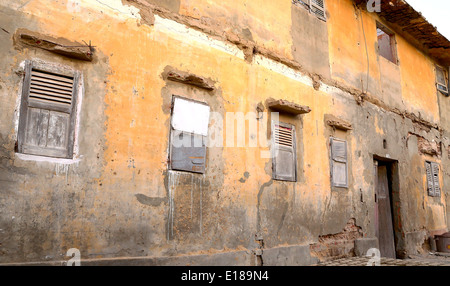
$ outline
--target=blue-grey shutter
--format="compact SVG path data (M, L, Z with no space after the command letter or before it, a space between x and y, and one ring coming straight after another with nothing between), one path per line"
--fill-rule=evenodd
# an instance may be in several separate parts
M205 122L197 120L192 120L197 114L192 114L195 112L195 108L201 105L207 108L209 113L209 107L204 103L182 98L177 96L173 96L172 101L172 117L170 137L169 162L169 168L173 170L184 171L196 173L205 173L206 157L206 147L208 122ZM191 105L188 110L181 108L185 103L196 104L193 106ZM202 123L205 130L201 130L200 126ZM209 120L209 115L208 115L205 121ZM181 107L177 104L182 104Z
M273 155L273 177L275 180L290 181L294 182L297 180L296 155L296 138L295 127L289 124L278 122L272 122L272 133Z
M75 115L78 73L73 76L61 75L45 71L37 70L33 68L29 61L26 66L21 105L21 111L19 125L18 146L21 153L62 158L72 158L73 154Z
M172 129L171 142L170 161L171 169L176 170L192 172L197 173L205 173L206 145L206 136L176 130Z
M331 174L332 186L337 187L348 187L348 177L347 154L347 142L344 140L334 138L330 138L331 150Z

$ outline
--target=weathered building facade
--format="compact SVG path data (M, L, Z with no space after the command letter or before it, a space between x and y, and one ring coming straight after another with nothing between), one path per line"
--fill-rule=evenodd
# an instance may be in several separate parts
M382 1L380 13L367 11L366 1L339 0L311 1L87 0L0 0L0 259L0 263L52 262L66 259L67 249L78 248L84 262L165 265L308 265L317 261L357 255L355 245L366 241L387 256L405 257L428 249L430 236L448 231L450 195L450 99L447 95L450 58L450 43L403 0ZM175 143L181 138L201 143L185 148ZM266 145L251 145L255 138L268 140Z

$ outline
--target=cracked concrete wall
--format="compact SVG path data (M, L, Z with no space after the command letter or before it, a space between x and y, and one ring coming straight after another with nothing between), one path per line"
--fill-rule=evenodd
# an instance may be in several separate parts
M431 60L407 47L394 81L383 95L382 81L392 73L384 74L377 60L374 40L368 43L371 62L368 95L360 101L361 88L365 90L366 69L361 24L350 1L327 1L328 17L317 29L323 33L310 48L317 51L313 59L305 59L306 52L297 47L303 35L292 26L316 21L313 15L296 11L291 2L255 1L221 1L215 5L205 5L198 1L111 1L107 6L98 1L35 1L0 2L1 51L8 56L0 60L5 69L0 71L0 206L0 263L62 259L69 248L80 248L82 258L148 257L169 257L216 254L232 265L233 255L220 256L221 253L237 253L239 263L256 264L249 253L259 247L254 235L263 240L265 249L282 249L266 253L266 260L275 263L275 256L288 253L289 246L300 246L299 252L319 242L319 237L341 233L351 218L364 237L375 237L373 155L398 160L400 187L395 212L399 251L411 249L410 244L417 244L419 234L444 231L448 226L446 211L448 195L437 198L427 198L424 159L441 162L443 194L448 188L448 158L443 147L442 156L419 153L418 137L449 145L446 126L438 130L437 100L422 104L434 82L428 70L417 76L408 69L417 62L426 70L430 67ZM207 148L206 174L193 174L168 170L171 98L174 94L208 103L212 110L224 116L228 112L256 112L257 107L268 98L281 99L311 107L310 113L283 119L296 125L298 183L272 180L272 160L260 157L261 148L217 147ZM79 119L77 160L69 161L25 159L14 151L22 77L21 64L25 59L38 59L75 68L83 72L83 97ZM94 47L93 62L82 62L33 47L20 47L13 42L13 34L20 28L75 42L91 40ZM349 188L332 188L330 183L329 136L347 139L349 155ZM209 89L168 79L167 70L175 70L215 84ZM354 129L346 131L334 129L323 120L329 113L351 124ZM376 16L362 12L367 35L375 35L374 25ZM419 90L426 94L416 93L405 81L426 82ZM398 48L400 55L408 44L400 39ZM441 115L449 109L441 104ZM256 134L245 134L246 142ZM44 15L40 8L48 7ZM389 100L393 94L400 97Z
M108 58L98 50L93 61L89 63L55 55L46 51L15 45L13 41L14 32L20 28L27 28L44 33L48 32L41 24L41 18L37 16L29 16L22 12L7 7L2 3L1 10L2 44L0 48L5 56L1 60L3 69L0 76L1 88L0 151L0 188L1 192L0 247L2 262L44 260L60 259L65 249L71 245L79 245L81 249L90 241L95 239L97 226L90 222L95 220L95 206L97 199L108 200L98 192L97 181L101 173L103 153L105 141L103 136L105 131L104 96L106 92L106 81L109 70ZM82 71L84 79L83 84L84 93L81 101L80 121L76 124L80 127L77 133L78 150L74 160L61 160L53 159L31 160L25 157L19 157L15 150L19 104L23 77L23 60L36 59L57 65L68 66Z

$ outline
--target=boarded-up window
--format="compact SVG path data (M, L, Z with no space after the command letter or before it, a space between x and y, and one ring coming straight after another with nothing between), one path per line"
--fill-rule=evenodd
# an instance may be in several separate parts
M431 162L426 161L425 164L426 169L427 187L428 195L431 196L436 197L440 197L441 193L439 181L439 166L437 163Z
M296 135L294 126L286 123L272 121L273 167L273 178L277 180L288 181L294 182L297 180L296 155Z
M379 54L388 60L396 64L397 64L396 45L395 38L395 34L381 24L377 23L377 30L378 46Z
M307 9L316 16L320 19L326 21L325 4L325 0L293 0L293 3L303 7Z
M77 84L80 75L77 71L69 75L50 72L33 66L32 62L27 62L25 69L25 74L21 102L18 138L18 152L28 154L61 158L73 158L74 132L77 89Z
M441 92L447 95L448 93L448 80L447 75L444 69L438 66L436 66L436 81L437 89Z
M347 154L347 141L335 138L330 138L331 152L331 179L333 187L339 187L348 188L348 177Z
M202 103L173 96L171 127L170 150L170 169L198 173L205 173L206 148L206 144L210 111L209 105Z

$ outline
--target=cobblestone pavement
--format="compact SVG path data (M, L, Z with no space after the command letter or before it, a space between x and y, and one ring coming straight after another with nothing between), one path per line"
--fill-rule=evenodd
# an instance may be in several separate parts
M418 256L411 259L402 259L380 258L380 266L450 266L450 257L445 256L441 257L428 255L421 257ZM372 258L366 257L353 257L349 258L345 258L329 261L319 263L314 266L368 266L369 260Z

